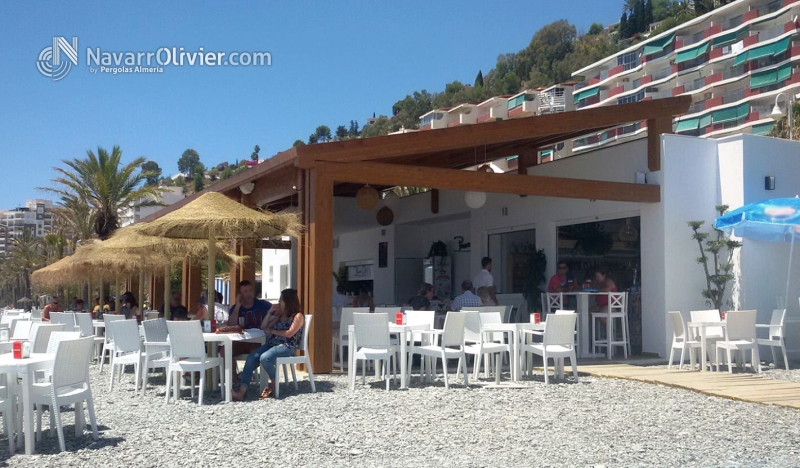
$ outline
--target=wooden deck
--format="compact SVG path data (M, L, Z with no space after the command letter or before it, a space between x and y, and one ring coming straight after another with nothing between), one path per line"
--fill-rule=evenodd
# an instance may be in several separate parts
M663 385L692 391L708 395L742 401L788 407L800 409L800 383L769 379L747 373L705 372L671 369L657 367L615 363L591 364L579 365L578 369L580 373L599 377L623 379Z

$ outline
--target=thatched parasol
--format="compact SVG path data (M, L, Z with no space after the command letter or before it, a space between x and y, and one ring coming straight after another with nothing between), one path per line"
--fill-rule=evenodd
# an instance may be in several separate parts
M217 243L219 239L260 239L284 235L297 236L300 228L300 223L297 214L288 212L274 213L252 209L245 206L220 193L208 191L183 207L151 222L140 225L139 232L146 235L183 239L202 239L208 242L208 296L210 305L215 292L213 271L216 257ZM211 319L214 307L208 306L206 319Z
M143 296L144 267L164 268L165 277L169 278L171 265L182 259L198 259L208 256L208 242L203 240L189 239L177 239L145 235L140 232L140 224L117 230L112 237L102 243L102 250L97 254L100 258L117 255L132 255L140 259L142 267L139 271L140 279L140 287L139 296ZM229 246L222 242L217 242L216 249L226 262L236 265L243 263L244 258L228 251ZM164 292L165 308L165 317L169 318L169 288L165 288Z

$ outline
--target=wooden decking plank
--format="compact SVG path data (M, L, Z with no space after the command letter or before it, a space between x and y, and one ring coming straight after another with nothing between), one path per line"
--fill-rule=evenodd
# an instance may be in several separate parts
M580 373L607 378L616 378L674 387L714 396L749 402L774 405L800 409L800 384L792 382L764 378L747 373L707 372L649 367L615 363L579 366Z

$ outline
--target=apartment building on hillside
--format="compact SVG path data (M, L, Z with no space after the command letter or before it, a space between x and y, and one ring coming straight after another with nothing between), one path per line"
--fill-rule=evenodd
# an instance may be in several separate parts
M705 137L720 137L738 133L769 134L774 122L770 115L778 97L784 111L786 97L794 97L800 90L800 19L800 0L740 0L724 6L663 33L649 38L573 73L575 77L583 76L586 80L576 86L572 97L576 110L689 94L693 96L693 104L688 113L676 119L674 128L677 134ZM647 128L643 122L584 137L573 141L574 151L582 151L643 134Z

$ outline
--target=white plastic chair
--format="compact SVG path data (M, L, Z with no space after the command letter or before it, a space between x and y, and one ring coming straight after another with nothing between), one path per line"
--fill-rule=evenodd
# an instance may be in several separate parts
M50 323L53 324L58 324L65 323L64 320L65 320L63 316L65 314L62 312L51 312L50 315Z
M290 366L294 386L296 392L298 389L295 368L295 364L304 364L307 370L312 393L316 392L315 388L313 372L310 359L308 353L308 337L313 315L305 315L302 345L300 349L304 351L303 356L280 357L276 359L276 371L275 394L275 399L279 398L280 382L280 370L282 366L286 384L288 381L288 377L287 366Z
M101 336L100 337L96 336L90 313L75 313L75 319L77 328L80 330L81 336L86 337L90 336L94 338L95 345L93 355L96 356L98 351L102 349L102 346L105 341L105 338Z
M137 394L140 378L141 363L143 359L142 346L138 328L138 324L136 320L121 320L108 323L108 329L114 338L114 348L111 357L110 366L111 370L110 375L109 391L113 391L113 386L115 374L119 366L119 379L121 380L126 365L133 365L135 372L135 392Z
M50 337L52 332L65 331L65 324L53 324L34 322L31 328L29 340L31 343L31 353L46 353Z
M495 365L495 378L499 381L501 367L500 364L503 353L508 353L510 357L510 346L502 342L496 342L494 339L496 333L482 333L481 329L483 325L488 325L502 319L499 312L482 312L462 311L466 316L465 323L464 342L465 340L464 353L474 355L473 374L473 379L477 380L481 362L485 355L484 372L485 377L489 378L489 363L491 362L490 355L494 354L498 354ZM460 373L457 370L457 380ZM486 321L483 320L486 315Z
M701 349L701 343L696 340L690 339L686 329L686 325L683 319L682 314L678 311L669 311L668 314L671 320L673 328L673 338L669 357L668 368L670 370L673 363L675 349L681 349L679 368L680 371L684 362L686 349L689 348L690 367L693 371L695 364L695 350Z
M772 311L771 319L769 324L756 324L757 329L768 329L768 338L764 339L757 339L758 345L769 346L771 350L774 364L777 369L778 363L775 348L780 347L785 367L788 372L789 368L785 346L784 337L786 309L776 309Z
M343 307L342 309L338 334L334 335L333 340L334 351L333 351L334 357L337 353L337 346L338 348L338 352L340 368L340 372L344 370L344 364L346 360L344 352L344 347L349 345L348 342L348 334L349 326L353 324L353 313L369 313L369 307L356 308L350 307Z
M121 315L114 315L109 313L103 315L105 334L100 357L100 373L102 373L105 359L108 352L109 357L113 354L114 344L113 336L108 325L112 322L126 319Z
M608 292L608 302L606 311L591 313L593 323L592 342L591 344L593 353L598 348L606 348L608 360L613 357L613 348L619 346L623 347L623 354L625 359L628 358L630 351L629 331L627 313L627 292ZM606 337L603 341L597 338L598 323L596 319L605 319L606 323ZM616 325L615 320L619 320L622 336L622 340L615 340L615 329Z
M433 368L435 373L437 359L442 359L443 375L446 389L449 389L447 366L447 359L458 359L458 366L464 374L464 386L468 386L468 376L466 364L466 356L464 348L465 322L468 314L458 312L447 312L445 319L443 330L429 330L419 332L433 338L441 338L440 343L413 347L412 354L417 354L434 359L433 364ZM420 375L422 378L422 363Z
M715 342L724 338L723 326L717 327L706 327L707 357L709 364L717 362ZM702 310L690 311L690 322L718 322L721 324L722 320L718 309L711 309L709 310ZM687 329L691 338L699 340L700 336L699 331L691 328Z
M16 325L13 331L10 340L29 340L30 336L31 329L34 322L22 320L17 320L15 323Z
M524 353L532 353L543 357L545 384L549 383L547 362L551 357L554 361L554 373L560 376L563 375L563 358L569 358L572 366L573 376L577 383L578 378L576 354L574 344L574 334L578 314L572 313L549 314L546 318L543 339L541 343L521 343L520 348L521 358ZM535 335L534 330L523 330L524 335Z
M512 306L499 305L497 306L468 307L463 310L475 311L481 313L498 312L502 315L503 323L509 323L511 316Z
M58 434L60 451L65 451L65 445L60 410L62 406L75 404L75 436L82 434L84 426L83 402L86 401L94 441L98 439L98 434L92 395L89 378L89 361L94 343L92 338L87 337L74 340L60 341L56 351L51 382L39 383L33 385L32 401L37 407L37 439L41 441L41 413L43 406L48 405L51 412L55 413L54 417Z
M761 373L758 345L756 335L756 317L757 313L754 309L746 311L731 311L726 313L724 332L725 338L716 342L716 359L715 364L719 372L719 352L720 348L726 350L729 373L733 372L732 366L731 351L740 351L741 360L740 363L744 368L744 351L751 350L751 362L755 371Z
M375 307L374 313L383 313L388 315L389 320L393 320L396 314L397 313L402 312L402 308L398 306L387 306L389 307L383 306L385 307Z
M15 451L15 442L14 429L18 427L17 409L16 398L11 388L7 385L2 385L0 388L0 415L3 419L3 432L8 439L9 445L9 453L13 454Z
M149 372L152 369L164 369L165 373L169 367L170 359L169 354L170 348L168 334L167 321L161 317L161 319L145 320L142 325L144 336L144 361L142 369L142 396L145 395Z
M31 311L31 320L38 321L42 320L41 319L42 314L42 310L40 309L35 309Z
M177 372L191 372L191 396L194 397L194 372L200 372L199 393L198 404L202 406L205 381L206 370L220 367L221 383L224 387L223 359L219 357L207 357L201 325L199 320L191 321L168 321L167 326L169 334L171 360L167 376L165 403L169 402L170 393L173 385L180 386L180 377L173 379L173 375Z
M543 310L545 317L541 317L545 319L547 314L555 313L555 311L564 309L564 298L563 293L543 293L542 295L545 300L543 303Z
M393 361L397 348L390 344L388 315L376 313L354 313L353 318L355 333L354 365L352 369L348 369L350 376L351 390L355 390L355 379L358 361L362 360L362 386L365 382L366 361L386 361L384 369L386 384L386 391L389 391L390 381L389 366Z

